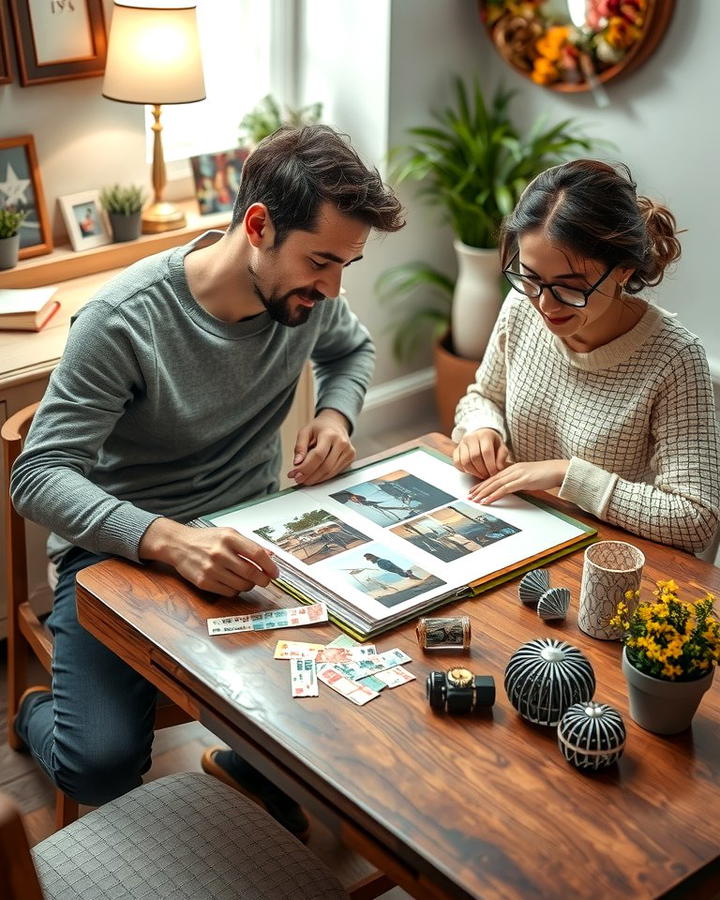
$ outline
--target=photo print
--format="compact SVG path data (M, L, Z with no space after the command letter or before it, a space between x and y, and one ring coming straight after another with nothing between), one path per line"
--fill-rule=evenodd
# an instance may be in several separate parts
M349 586L366 594L387 608L391 608L425 592L445 585L444 581L421 568L416 564L396 551L377 543L371 543L333 560L324 567L341 575Z
M288 521L272 523L256 529L254 533L269 541L306 564L310 565L324 560L370 541L369 537L322 509L313 509Z
M458 499L401 469L370 481L362 482L347 489L330 494L331 497L369 519L377 525L390 526Z
M484 548L512 535L519 533L520 529L496 517L461 502L456 502L425 516L421 516L413 521L389 529L397 536L446 563L452 562L468 554Z

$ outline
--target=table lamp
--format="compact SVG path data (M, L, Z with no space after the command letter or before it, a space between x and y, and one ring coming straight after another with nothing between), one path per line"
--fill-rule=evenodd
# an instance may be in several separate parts
M152 4L145 0L142 7L133 6L130 1L115 0L108 43L107 60L102 93L106 98L136 104L152 105L154 121L152 128L154 133L152 180L154 195L153 203L143 212L142 229L144 233L156 233L185 226L185 215L162 199L166 176L161 137L161 105L194 102L205 99L205 89L194 2Z

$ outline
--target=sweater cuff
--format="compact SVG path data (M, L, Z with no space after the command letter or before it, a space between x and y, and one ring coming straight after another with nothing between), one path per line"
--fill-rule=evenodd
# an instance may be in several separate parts
M619 476L609 472L596 465L573 456L559 492L560 497L574 503L582 509L600 518L605 518L606 511Z
M451 439L454 443L458 444L466 434L476 431L482 428L489 428L498 432L501 436L503 442L507 444L507 437L503 421L501 416L488 411L470 413L462 418L455 426L451 435Z
M141 509L128 502L122 502L114 509L101 526L98 536L98 543L103 552L124 557L139 563L139 545L150 524L161 516Z

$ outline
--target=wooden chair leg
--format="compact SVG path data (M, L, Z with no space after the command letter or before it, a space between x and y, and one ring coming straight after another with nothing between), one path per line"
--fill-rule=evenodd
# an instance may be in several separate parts
M11 616L8 625L9 631L7 645L8 658L7 687L7 721L8 743L13 749L18 750L22 749L22 743L15 733L14 722L18 709L19 698L27 687L28 647L26 642L19 630L15 616Z
M56 788L55 796L56 800L55 809L55 821L56 831L68 825L77 820L79 816L79 806L78 802L69 797L60 790Z

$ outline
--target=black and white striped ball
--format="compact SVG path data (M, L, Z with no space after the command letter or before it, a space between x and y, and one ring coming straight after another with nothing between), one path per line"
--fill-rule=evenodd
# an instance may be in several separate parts
M568 708L574 704L590 701L595 689L595 679L592 665L580 650L563 641L550 638L537 638L523 645L511 656L505 671L504 685L509 700L522 717L533 723L549 726L556 726Z
M626 739L626 730L620 713L611 706L593 701L575 704L568 709L559 724L557 734L559 747L566 760L581 770L597 771L615 763L623 753Z

